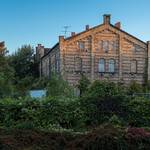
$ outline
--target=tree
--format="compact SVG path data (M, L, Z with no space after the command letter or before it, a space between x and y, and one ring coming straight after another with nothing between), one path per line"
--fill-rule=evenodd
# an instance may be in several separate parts
M36 63L34 57L34 52L33 48L29 45L23 45L22 47L18 49L18 51L13 54L10 58L10 65L12 65L14 67L15 71L15 76L19 79L20 79L24 78L28 76L33 76L33 77L37 76L37 68Z
M27 91L31 88L34 81L34 79L38 77L38 64L35 60L34 56L34 52L33 48L29 45L23 45L22 47L18 49L18 51L14 53L14 54L9 57L9 64L14 68L15 72L15 76L14 85L16 86L18 93L20 93L21 96L25 96Z
M14 75L14 71L13 68L9 66L8 61L8 57L6 56L5 55L7 51L6 48L5 49L3 45L3 49L0 45L0 53L1 51L0 56L0 98L8 96L12 96L13 92L13 87L12 82L14 78L13 79Z
M69 86L68 82L64 81L61 76L52 75L51 78L48 83L47 88L47 95L53 97L66 97L70 98L68 97L73 97L74 95L72 87Z
M79 82L78 86L77 86L80 91L80 96L81 96L87 91L90 84L90 80L84 75L82 74L80 79Z
M81 98L81 104L83 108L85 111L87 118L87 124L91 125L92 124L97 125L106 121L113 115L115 115L119 117L125 117L127 110L126 112L127 107L124 104L126 100L125 98L126 98L124 90L124 88L112 82L105 81L101 81L97 80L98 81L94 81L92 84Z

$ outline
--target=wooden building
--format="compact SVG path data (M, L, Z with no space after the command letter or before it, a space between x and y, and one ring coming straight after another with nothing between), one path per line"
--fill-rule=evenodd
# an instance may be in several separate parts
M148 79L150 79L150 42L144 42L121 29L121 23L119 22L114 25L111 24L111 15L103 15L103 23L95 27L91 28L87 24L84 31L77 34L73 32L69 38L64 38L64 36L59 36L59 42L50 49L48 50L39 44L37 47L37 52L40 57L40 75L43 76L50 77L51 73L54 72L59 74L72 85L76 85L81 76L81 72L88 77L91 81L96 80L102 80L107 79L114 82L122 82L128 85L133 79L142 85Z

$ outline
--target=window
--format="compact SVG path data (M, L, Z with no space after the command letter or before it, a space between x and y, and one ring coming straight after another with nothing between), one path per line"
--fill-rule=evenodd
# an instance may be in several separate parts
M57 58L56 61L55 67L57 67L55 69L58 74L59 70L59 60Z
M103 50L106 54L109 50L109 41L103 41L102 44L103 42L102 46L103 44Z
M55 70L58 74L59 70L59 54L55 54Z
M77 72L81 72L82 70L82 58L78 57L75 57L75 71Z
M103 48L103 41L99 41L98 46L98 50Z
M137 71L137 61L136 60L132 60L131 63L131 73L136 73Z
M114 73L115 71L115 60L111 59L109 61L108 69L109 73Z
M98 71L101 73L105 72L105 60L104 59L100 59L99 62L98 67Z
M78 45L80 50L84 50L85 48L85 43L83 41L79 41L81 42L78 42Z
M114 52L117 48L117 43L118 42L114 41L112 43L112 49Z
M134 45L133 48L134 52L138 52L142 50L141 49L139 45Z

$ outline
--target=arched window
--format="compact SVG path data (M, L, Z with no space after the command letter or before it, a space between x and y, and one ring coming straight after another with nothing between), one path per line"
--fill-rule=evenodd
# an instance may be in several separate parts
M109 62L109 64L108 69L109 73L114 73L115 71L115 60L114 59L110 59Z
M101 59L99 60L98 69L100 73L106 72L105 71L105 59Z
M136 60L132 60L131 63L131 73L136 73L137 71L137 61Z

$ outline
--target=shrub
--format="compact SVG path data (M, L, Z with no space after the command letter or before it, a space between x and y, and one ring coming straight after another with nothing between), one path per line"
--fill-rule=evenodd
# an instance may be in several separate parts
M87 123L96 125L102 123L109 120L107 119L109 118L114 114L121 117L125 117L127 112L127 108L124 104L126 99L125 98L124 91L118 85L114 83L108 82L95 81L90 87L88 91L86 93L81 99L81 103L84 110L86 114L87 118Z
M81 77L77 86L80 91L80 96L81 96L87 91L90 84L90 81L85 75L81 74Z
M142 93L143 91L143 87L135 81L132 81L129 86L128 88L127 86L127 90L128 94L133 95L135 93Z
M70 86L69 85L66 81L63 80L61 76L52 75L51 78L48 83L47 88L47 96L54 97L74 97L74 95L73 88Z
M146 126L149 127L150 125L150 100L148 99L137 97L135 98L130 100L128 104L128 107L130 111L129 112L129 120L136 126L140 126L138 127L144 126L142 127Z
M114 115L109 119L109 123L115 126L119 126L123 125L123 123L121 119L116 115Z

